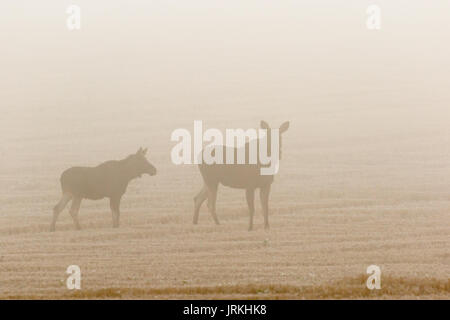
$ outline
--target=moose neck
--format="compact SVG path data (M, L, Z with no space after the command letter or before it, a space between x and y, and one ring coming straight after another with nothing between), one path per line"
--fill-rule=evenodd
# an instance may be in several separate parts
M278 170L279 162L280 146L278 145L279 137L277 131L276 134L272 134L272 130L268 130L266 134L258 139L258 145L257 143L258 151L258 165L261 169L261 173L264 175L272 175L276 174ZM275 144L273 143L275 140Z
M138 172L137 172L136 168L130 163L130 157L128 157L124 159L119 161L120 162L121 170L120 169L122 180L128 184L131 180L132 180L141 176L143 174Z

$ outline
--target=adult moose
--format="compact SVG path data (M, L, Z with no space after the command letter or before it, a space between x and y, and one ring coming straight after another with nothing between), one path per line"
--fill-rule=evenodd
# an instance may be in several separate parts
M53 219L51 224L50 231L55 231L55 227L58 216L70 201L72 201L70 212L77 230L81 229L78 219L78 213L82 199L98 200L106 197L110 199L110 206L112 213L113 223L113 227L119 227L120 207L120 202L122 197L125 192L130 181L145 174L152 176L156 174L156 169L146 158L147 149L140 148L135 154L130 155L122 160L115 160L107 161L95 167L73 167L63 172L60 179L62 191L62 197L53 210Z
M274 179L274 175L261 175L261 168L271 166L261 162L259 150L260 146L267 146L267 155L270 155L272 148L271 133L271 129L267 122L261 121L260 127L266 130L266 134L262 139L268 139L263 143L257 142L258 150L258 157L256 163L249 163L250 141L240 148L245 148L246 160L244 164L229 164L224 161L220 164L215 163L209 164L203 162L198 165L204 182L204 185L200 192L194 197L194 212L193 223L197 225L198 221L200 207L206 199L209 210L216 224L220 224L216 214L216 203L218 187L219 183L225 186L246 190L246 198L249 210L249 231L253 230L254 202L255 189L260 189L260 198L264 217L265 229L269 228L268 214L269 212L268 204L270 189ZM279 127L279 150L278 159L281 159L281 134L288 130L289 126L288 120ZM235 147L230 147L222 146L224 158L229 151L234 153L235 160L239 150ZM204 149L201 156L204 157Z

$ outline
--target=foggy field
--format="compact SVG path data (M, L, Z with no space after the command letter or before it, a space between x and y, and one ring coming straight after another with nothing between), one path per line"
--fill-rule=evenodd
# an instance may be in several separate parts
M298 2L250 1L245 5L240 1L218 1L160 2L138 1L126 10L118 10L116 1L79 2L86 17L79 33L65 30L65 6L29 4L26 20L19 6L11 2L0 10L1 20L10 27L0 31L2 53L0 109L0 298L149 299L175 298L210 299L288 299L393 298L450 299L450 96L449 92L450 56L448 17L450 5L446 0L425 11L421 1L379 1L383 7L383 30L369 33L364 26L366 1L350 1L345 5L323 0L315 7ZM256 128L263 119L275 128L289 119L291 128L284 134L281 167L272 187L269 204L270 231L265 231L257 192L254 231L248 232L248 212L244 191L219 187L217 212L221 225L215 225L205 205L201 208L199 225L193 226L194 196L203 185L196 165L174 165L170 158L172 131L181 127L193 132L193 120L202 120L205 128ZM95 166L107 160L124 158L141 147L149 147L148 160L159 170L155 177L146 176L131 182L121 202L121 228L113 229L108 200L82 202L79 217L82 229L76 232L67 208L60 214L54 234L49 231L53 208L61 196L59 177L64 170L73 166ZM66 288L67 266L79 265L82 273L81 291L71 291ZM366 268L373 264L381 267L381 291L366 289Z
M68 130L68 115L59 114L52 129L44 126L54 111L42 109L32 117L41 134L11 138L2 153L8 167L2 173L0 229L0 297L62 298L66 297L91 298L341 298L394 297L449 298L449 263L450 205L448 172L448 130L438 118L431 129L420 134L412 130L424 119L408 122L409 131L384 130L384 137L371 137L368 129L362 132L369 137L362 140L353 136L358 128L343 127L331 114L321 115L323 126L334 132L326 139L314 124L315 117L294 121L285 136L282 165L271 193L270 231L264 231L260 206L255 214L255 231L247 232L248 214L243 191L220 187L217 206L221 226L215 226L205 206L201 209L199 226L192 225L193 197L202 184L196 166L175 166L170 161L169 128L177 128L167 119L153 123L150 115L140 116L139 111L127 112L127 122L104 118L106 124L98 129L87 122L89 116L95 119L95 114L80 116ZM140 143L150 147L149 159L158 169L158 176L133 180L122 202L121 228L113 230L108 201L83 201L80 213L81 231L76 231L67 209L60 215L55 233L48 232L52 208L60 197L59 174L70 165L94 165L104 160L124 157L137 149ZM365 287L365 269L373 263L382 268L382 291L373 294ZM66 268L73 263L82 269L82 290L74 294L65 288ZM83 135L90 128L110 137L103 144ZM217 121L203 117L206 124L221 126ZM271 123L279 124L284 118L275 119ZM361 108L358 117L364 119ZM246 121L249 127L256 122ZM191 123L184 126L191 130Z

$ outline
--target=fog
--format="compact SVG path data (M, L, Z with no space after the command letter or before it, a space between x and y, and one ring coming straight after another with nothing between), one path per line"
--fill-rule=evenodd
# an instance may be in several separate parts
M318 285L359 275L368 263L378 263L394 277L422 278L424 272L439 280L448 278L448 254L450 175L450 27L450 1L376 0L381 9L381 30L366 29L366 8L375 1L357 0L274 1L260 0L119 1L115 0L37 1L9 0L0 2L0 216L0 255L4 256L0 296L31 294L55 294L63 290L53 283L68 262L91 267L91 290L113 286L103 282L106 273L115 278L113 284L126 288L159 286L176 289L184 278L193 286L251 283L261 284ZM203 184L196 166L176 166L170 161L171 133L178 128L193 130L194 119L203 121L204 128L257 128L263 119L275 128L290 120L290 127L283 138L283 160L271 194L271 233L263 233L260 213L255 214L256 232L246 233L247 209L242 191L222 187L218 197L218 215L225 223L215 229L206 208L201 209L199 228L192 227L192 198ZM142 147L149 147L149 158L159 173L132 183L123 202L123 220L119 235L110 229L109 207L103 202L83 202L80 218L83 231L75 233L69 215L62 213L54 237L48 234L51 212L61 194L58 178L68 166L95 165L110 159L121 159ZM71 3L81 6L81 30L68 31L66 9ZM100 242L115 249L115 256L95 245ZM25 287L17 272L27 272L30 278ZM70 260L63 254L68 246L75 248ZM204 260L211 251L217 253L215 259ZM147 274L149 283L134 281ZM45 270L45 274L34 274L36 269Z

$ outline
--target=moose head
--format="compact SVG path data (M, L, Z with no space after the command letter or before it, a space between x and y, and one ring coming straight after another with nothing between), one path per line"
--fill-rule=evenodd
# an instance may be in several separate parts
M133 173L134 174L139 177L143 174L147 174L151 176L152 176L156 175L157 169L147 160L146 156L148 149L143 149L142 147L134 154L130 155L127 159L127 166Z

